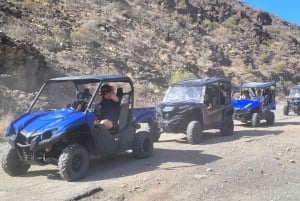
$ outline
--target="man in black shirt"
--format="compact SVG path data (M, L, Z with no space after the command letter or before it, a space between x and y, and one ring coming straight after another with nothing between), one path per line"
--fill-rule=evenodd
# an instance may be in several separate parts
M102 100L100 104L101 108L101 120L98 121L98 124L102 124L108 129L114 128L112 127L117 124L119 118L120 110L120 101L121 97L118 97L115 93L114 88L111 86L106 84L101 87L101 92Z

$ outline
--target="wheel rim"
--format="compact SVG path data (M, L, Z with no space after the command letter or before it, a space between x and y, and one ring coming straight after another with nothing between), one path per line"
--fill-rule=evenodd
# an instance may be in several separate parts
M82 157L79 155L77 155L77 157L76 155L72 161L72 169L75 171L79 171L81 169L82 165Z
M143 148L146 154L147 153L151 151L151 144L150 139L145 139L144 143L143 144Z

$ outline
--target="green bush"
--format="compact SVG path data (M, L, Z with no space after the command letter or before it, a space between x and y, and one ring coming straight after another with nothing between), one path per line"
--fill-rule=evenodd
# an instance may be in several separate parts
M283 61L273 61L272 64L273 68L279 72L283 72L286 67L286 63Z
M170 84L176 83L176 82L192 78L196 78L198 77L194 74L190 72L186 71L177 71L173 73L170 78L169 83Z
M224 23L225 27L232 28L230 29L235 29L236 28L238 23L237 22L233 17L228 17L230 18L226 19Z

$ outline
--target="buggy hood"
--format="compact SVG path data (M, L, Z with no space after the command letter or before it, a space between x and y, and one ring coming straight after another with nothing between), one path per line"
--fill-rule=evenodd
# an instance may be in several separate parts
M51 132L51 134L58 135L67 131L67 130L84 123L93 124L93 120L88 117L85 113L76 111L72 109L65 108L63 109L59 109L51 111L38 112L26 113L13 121L8 127L6 134L18 133L20 132L28 137L46 133L47 132ZM10 132L12 128L15 132Z
M252 109L258 107L259 107L260 103L259 104L259 100L252 100L245 99L241 100L232 100L232 105L233 105L235 109Z

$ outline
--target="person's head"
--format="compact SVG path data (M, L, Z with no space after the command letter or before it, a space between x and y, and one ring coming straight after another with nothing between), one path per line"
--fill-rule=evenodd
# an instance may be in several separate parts
M84 93L82 92L78 92L77 95L77 100L81 101L84 100L85 96L84 98Z
M241 94L243 98L249 98L249 91L247 90L244 90L244 92L243 90Z
M90 93L88 88L85 88L83 92L85 95L89 95Z
M257 91L257 95L261 95L262 93L261 89L258 89Z
M100 92L102 96L104 96L109 93L112 92L113 89L110 85L106 84L102 86Z
M84 96L84 97L87 101L91 98L92 94L91 96L90 92L88 88L85 88L83 92Z

